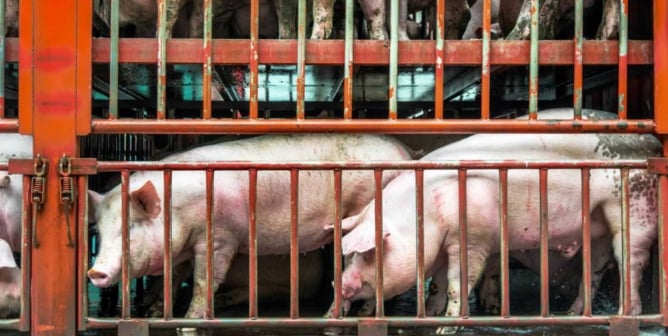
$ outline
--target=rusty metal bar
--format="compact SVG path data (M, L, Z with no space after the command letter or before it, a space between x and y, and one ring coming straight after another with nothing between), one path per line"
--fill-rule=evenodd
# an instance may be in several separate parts
M549 316L549 261L548 257L549 249L548 206L547 190L548 170L543 168L539 170L539 182L540 204L540 275L541 309L541 316L545 317Z
M581 170L582 196L582 240L582 256L583 260L582 265L582 281L584 285L583 290L584 297L583 308L583 316L592 316L591 279L591 219L589 215L590 213L590 171L587 167Z
M481 92L481 120L490 120L490 51L491 29L491 0L483 0L482 26L483 27L482 38L482 53L481 76L481 84L480 88Z
M129 222L129 190L130 176L128 168L121 171L121 232L122 248L121 268L122 276L122 296L121 319L130 319L131 317L130 283L131 279L129 274L131 258L129 256L130 251Z
M296 169L290 169L290 196L291 218L290 245L290 273L291 277L290 282L290 318L295 319L299 318L299 247L298 223L299 183L299 171ZM304 0L300 0L301 4Z
M618 75L618 115L619 119L625 120L627 117L628 69L628 0L619 0L620 11L619 14L620 18L619 25L619 52Z
M118 107L119 85L119 4L120 0L112 0L110 3L111 8L110 27L111 42L109 54L110 59L109 66L109 116L108 114L109 119L118 119Z
M17 132L19 128L18 119L9 119L11 120L3 119L5 120L0 120L0 132L4 133L13 132Z
M630 121L606 120L531 120L495 119L482 123L478 120L435 120L403 119L399 122L392 120L374 119L338 120L308 119L297 122L293 120L265 120L261 122L239 119L215 120L165 120L160 122L136 119L138 120L92 120L92 133L112 133L117 134L132 133L155 134L189 134L220 133L222 129L234 129L233 134L277 133L292 132L298 133L311 132L355 132L388 133L463 133L468 134L476 132L495 133L504 132L550 133L570 133L593 132L618 133L651 133L654 129L653 120L645 119Z
M297 82L297 104L296 109L297 111L296 116L297 120L305 120L305 109L304 104L305 98L305 80L306 72L305 68L306 50L306 0L298 0L298 27L297 60L298 75Z
M415 170L416 186L416 211L417 216L416 221L416 243L417 283L417 305L416 309L418 318L423 318L426 316L425 311L425 299L424 286L425 282L424 239L424 170L420 169Z
M163 317L170 320L173 316L172 301L172 288L173 284L172 273L172 226L171 222L172 188L172 170L164 170L163 173L164 192L163 203L163 241L164 245L163 276L163 296L164 300L163 313Z
M397 107L398 73L398 35L399 13L399 1L391 1L390 38L389 72L388 96L389 104L388 120L397 120Z
M530 38L530 59L529 68L530 72L529 83L529 120L537 120L538 104L538 66L539 55L538 51L539 35L539 26L538 22L539 12L539 0L530 0L531 2Z
M435 119L439 120L443 119L444 112L444 63L443 63L445 56L444 39L445 35L444 31L445 27L445 4L444 0L436 0L436 37L435 45L436 55L434 72L434 105L435 103L434 109Z
M659 286L659 299L660 311L662 318L662 326L668 326L668 215L665 210L668 210L668 176L663 174L659 176L658 210L659 208L658 228L659 266L660 277ZM663 137L663 157L668 156L668 138Z
M23 175L22 183L23 183L22 207L21 238L21 273L22 277L21 282L21 307L18 330L21 331L29 331L31 318L31 302L30 298L32 270L31 266L32 252L32 210L31 196L29 192L31 184L30 182L31 178L27 175Z
M344 80L343 85L344 93L343 91L344 101L344 119L348 120L352 119L353 103L353 82L354 76L353 45L354 13L354 0L345 0L346 7L345 12L345 22L344 57Z
M374 257L376 265L376 275L375 279L376 285L376 291L375 295L376 303L376 317L384 317L384 312L383 269L383 248L384 244L383 223L383 208L382 204L383 200L382 191L383 186L382 181L382 169L374 169L375 189L375 196L374 201L375 209L375 244L376 248Z
M250 60L249 63L243 62L249 64L250 68L250 81L249 86L250 90L249 95L249 116L250 120L254 120L258 118L258 92L259 54L258 50L259 30L259 0L250 0L250 35L249 56Z
M654 91L654 118L656 122L657 132L661 134L668 133L668 102L668 95L664 94L668 91L668 4L664 1L653 1L653 35L654 39L652 53L653 53L654 75L653 79ZM631 63L633 51L632 42L629 42L629 63ZM666 317L666 324L668 324L668 310L663 310Z
M510 303L509 277L509 248L508 244L509 240L508 223L508 169L499 169L499 209L500 231L500 270L501 292L501 303L500 316L509 318L510 314L509 302Z
M257 229L256 216L257 194L257 169L250 169L249 174L249 243L249 318L254 319L258 319L258 311L257 278Z
M574 72L573 95L574 113L575 119L581 119L582 115L582 105L583 83L583 56L582 52L583 44L583 0L575 0L575 17L574 40Z
M334 172L335 213L334 234L333 242L334 248L334 303L333 318L337 319L342 316L342 297L341 292L342 288L342 273L343 267L341 258L342 254L342 246L341 242L342 238L342 230L341 223L343 218L342 205L342 169L335 169Z
M630 231L629 212L629 170L625 168L622 168L621 173L622 221L621 234L622 232L622 265L620 265L621 271L623 275L623 283L619 284L622 286L622 297L620 297L621 305L620 303L622 315L626 316L631 315L632 308L631 303L631 245L630 241L631 237Z
M469 313L468 304L468 254L467 223L467 171L464 169L458 169L458 191L459 231L459 241L460 247L459 251L460 255L460 300L461 304L460 309L460 316L467 317Z
M89 261L89 233L88 229L90 224L88 220L89 216L88 187L88 176L80 175L77 179L77 209L77 241L78 245L77 250L77 268L78 272L77 291L79 295L77 302L77 331L85 331L86 327L86 319L88 316L88 288L87 268ZM24 179L24 190L28 190L30 184ZM27 296L29 292L23 289L22 298ZM27 240L23 240L22 246L27 245ZM22 270L30 269L22 265ZM22 279L26 277L26 274L22 274ZM24 208L26 203L24 202Z
M166 88L167 80L166 76L167 56L167 38L168 38L166 29L167 17L166 0L157 0L158 8L158 21L157 19L158 27L158 50L157 69L158 73L157 94L157 119L161 120L166 118Z
M214 212L213 199L214 189L213 185L214 181L214 171L211 169L206 169L206 209L207 213L206 234L207 253L206 258L207 258L206 273L207 286L206 291L206 307L205 318L213 318L215 313L214 306L214 297L215 293L213 289L214 270L214 264L213 251L214 247L213 240L213 220Z
M296 65L296 55L293 51L297 48L297 40L264 40L252 51L247 40L236 40L214 39L212 60L213 64L248 65L251 54L256 53L263 63L281 65ZM490 41L490 65L507 65L526 66L530 61L529 53L530 41ZM155 39L145 38L132 38L119 40L119 61L127 63L157 64L157 43ZM446 65L480 66L482 60L481 49L481 41L448 40L444 47L444 57L441 62ZM321 41L306 41L307 65L326 65L339 66L344 63L344 55L331 50L344 50L344 40L325 40ZM399 66L412 65L432 64L436 63L435 46L436 40L413 40L399 43ZM618 41L587 40L583 42L583 64L588 65L618 65ZM366 40L355 40L353 49L355 53L355 65L385 66L389 65L389 48L385 46L386 41ZM539 65L573 65L573 41L539 40ZM201 63L201 54L191 52L202 47L201 39L168 39L167 58L168 63ZM638 65L654 64L652 41L637 40L628 42L629 64ZM109 38L97 38L92 40L93 52L92 57L93 63L109 63ZM15 39L7 38L7 61L18 61L18 44Z
M203 63L202 82L203 80L202 99L202 118L206 120L211 118L212 110L211 96L212 84L212 24L212 4L213 0L204 0L203 3L204 9L203 36L203 50L202 48ZM196 6L199 4L193 4Z

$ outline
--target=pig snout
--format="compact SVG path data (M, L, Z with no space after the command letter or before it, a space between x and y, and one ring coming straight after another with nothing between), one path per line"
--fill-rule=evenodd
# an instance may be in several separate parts
M117 281L115 274L117 273L103 267L96 266L88 270L87 274L92 283L97 287L102 288L106 288L114 285Z

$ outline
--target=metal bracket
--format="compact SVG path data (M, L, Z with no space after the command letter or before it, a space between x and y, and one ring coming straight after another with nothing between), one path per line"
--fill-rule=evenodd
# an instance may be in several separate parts
M123 336L149 336L149 325L148 321L144 320L120 320L118 323L118 335Z
M378 320L374 319L360 319L358 323L358 331L357 335L362 336L388 336L388 325L387 321Z
M648 172L654 174L664 175L668 175L668 158L660 157L651 157L653 158L648 158Z
M98 173L97 165L97 159L93 158L69 158L71 168L70 175L93 175ZM8 166L8 170L9 174L13 174L34 175L34 159L9 159Z
M636 317L620 316L610 316L610 323L609 336L639 336L639 321Z

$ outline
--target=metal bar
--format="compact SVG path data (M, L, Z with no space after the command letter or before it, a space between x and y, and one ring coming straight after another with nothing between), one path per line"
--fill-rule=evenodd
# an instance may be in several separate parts
M334 176L335 208L334 239L333 243L334 255L334 303L333 318L337 319L342 317L342 297L341 293L342 287L342 272L343 268L342 261L342 246L341 242L342 238L342 229L341 225L343 217L342 206L342 173L341 169L334 169Z
M458 169L458 201L459 220L460 268L460 300L461 304L460 309L460 316L465 317L469 315L468 308L468 254L467 223L467 171L464 169Z
M491 29L491 0L484 0L483 3L482 23L483 27L482 40L482 52L481 75L481 84L480 88L481 92L481 119L486 120L490 120L490 51Z
M510 303L509 277L509 248L508 244L509 240L508 223L508 169L499 169L499 208L500 230L500 270L501 292L501 303L500 316L509 318L510 314L509 302Z
M417 284L417 301L416 314L418 318L423 318L426 316L425 309L425 297L424 288L425 282L424 239L424 170L418 168L415 172L416 184L416 209L417 213L416 224L416 242Z
M250 169L249 172L249 251L249 318L254 319L258 319L257 274L257 232L256 215L257 193L257 169Z
M129 170L125 169L121 171L121 224L122 256L121 264L122 280L122 296L121 319L131 319L130 309L131 311L130 290L130 273L129 275L131 258L129 256L130 243L129 230L129 187L130 177Z
M549 316L549 261L548 257L549 247L548 234L549 236L548 219L548 209L547 188L548 170L543 168L539 170L539 182L540 204L540 251L541 269L540 269L541 315L543 317Z
M345 0L346 8L345 16L346 24L345 29L344 52L344 80L343 84L344 92L343 90L344 104L344 119L348 120L352 119L353 99L353 81L354 77L353 44L354 14L354 4L353 0Z
M19 130L19 126L18 119L3 119L5 120L0 120L0 132L5 133L13 132L17 132Z
M630 231L629 220L629 170L624 167L621 171L622 223L622 263L621 268L623 276L622 290L621 305L620 303L622 315L626 316L631 315L632 308L631 303L631 245L630 241L631 237Z
M529 89L529 119L533 120L537 120L538 104L538 66L539 55L538 51L539 35L539 26L538 22L539 10L539 0L531 0L530 40L530 61L529 68L530 66Z
M259 0L250 0L250 39L249 52L250 80L249 86L250 90L249 107L250 112L249 115L250 120L254 120L258 118L258 82L259 54L258 50L259 28Z
M434 80L435 80L434 87L434 111L435 119L438 120L443 119L444 111L444 92L443 88L444 84L444 63L443 63L445 56L444 39L445 35L444 31L445 27L445 4L444 0L436 0L436 37L435 46L436 52Z
M88 177L82 175L77 178L77 208L77 229L78 245L77 250L78 270L77 293L79 293L79 297L77 301L77 327L78 331L85 331L86 319L88 316L88 294L87 283L88 285L87 270L90 250L88 245L89 233L88 229L89 225L88 181ZM24 178L24 190L29 190L29 185L28 180ZM29 294L25 289L22 294L22 298ZM27 239L22 242L23 246L27 245ZM30 269L22 265L22 270ZM24 202L24 208L28 204ZM22 278L26 278L25 273Z
M628 69L628 0L619 0L620 12L618 13L620 17L619 26L619 52L618 75L618 118L624 121L627 117Z
M166 88L167 80L166 76L167 56L167 33L166 29L167 17L166 0L157 0L158 8L158 18L157 22L158 26L158 48L157 53L158 57L157 62L158 79L157 88L157 119L162 120L166 118Z
M213 199L214 189L213 185L214 179L214 171L211 169L206 169L206 208L207 214L206 233L207 253L206 278L207 282L206 295L206 305L207 309L205 313L205 318L213 318L215 313L214 306L214 297L215 293L213 289L214 270L214 260L213 251L214 247L213 240L213 225L214 207Z
M23 175L22 183L23 183L22 207L21 238L21 287L21 308L19 322L19 331L30 331L31 303L30 297L32 270L31 266L32 252L32 215L31 196L29 192L31 184L29 175Z
M376 248L374 257L376 265L376 278L375 276L376 288L375 298L376 300L376 317L384 317L384 303L383 266L383 248L384 244L383 223L383 208L382 204L383 200L382 195L382 175L383 171L380 169L374 169L375 189L375 196L374 200L375 210L375 244Z
M163 296L164 300L163 313L163 317L170 320L173 316L172 301L172 288L173 284L172 277L172 235L171 222L172 188L172 170L165 170L163 173L164 193L163 202L163 241L164 245L163 278Z
M668 133L668 113L664 113L668 110L668 95L664 94L668 91L668 4L664 1L653 1L653 47L652 52L653 56L654 72L653 82L654 88L654 110L658 112L654 114L658 134L664 134ZM628 44L629 60L631 64L633 49L631 40ZM665 323L668 324L668 309L664 309Z
M299 318L299 246L298 222L299 188L299 171L296 169L290 169L290 196L291 218L290 247L290 273L291 277L290 282L290 318L295 319Z
M0 72L0 119L3 119L5 116L5 71L4 73L5 65L5 37L6 33L5 28L5 16L6 12L5 5L5 0L0 0L0 69L4 70Z
M659 224L658 241L659 253L658 257L659 259L660 281L659 290L660 310L662 318L662 326L668 326L668 213L665 212L668 210L668 175L661 174L658 181L659 185L658 202L659 216L658 220ZM668 156L668 137L663 137L663 157Z
M110 42L111 44L109 54L110 59L109 66L109 113L108 117L113 120L118 119L118 107L119 85L119 4L121 0L111 0L110 3L111 7L110 30L111 39Z
M204 0L203 3L204 9L203 36L203 47L202 51L203 61L203 67L202 78L203 82L202 97L202 118L206 120L211 118L212 110L212 105L211 101L212 97L212 29L212 4L213 0ZM196 7L199 4L195 3Z
M397 120L397 101L398 79L398 35L399 13L399 1L390 1L391 5L390 36L389 74L388 95L389 105L388 120Z
M583 312L583 316L592 316L591 282L591 219L589 215L590 213L590 170L586 168L581 170L582 192L582 243L582 256L583 260L582 265L582 281L584 285L583 295L584 293Z
M583 0L577 0L575 3L575 18L574 41L574 74L573 95L574 113L575 119L581 119L582 115L582 105L583 83L583 55L582 51L583 45Z
M247 40L236 40L214 39L212 60L213 64L248 65L252 54L257 54L264 64L293 65L297 62L294 51L297 47L297 40L263 40L251 49ZM490 41L490 64L525 66L530 62L529 51L530 41ZM444 47L444 57L441 62L446 65L478 66L482 63L481 41L448 40ZM157 43L154 39L132 38L119 40L119 61L127 63L157 64ZM344 50L346 43L342 40L325 40L321 41L306 41L307 65L324 65L341 66L344 62L345 54L332 52L332 50ZM399 42L398 66L411 65L436 64L435 40L414 40L407 42ZM618 65L618 41L587 40L583 42L583 65ZM389 65L389 49L385 45L386 41L366 40L354 40L355 65L385 66ZM539 41L539 65L573 65L573 42L565 40ZM167 58L168 63L201 63L201 54L191 52L202 47L201 39L168 39ZM654 64L652 41L628 41L628 60L630 65L645 65ZM109 63L109 38L97 38L92 40L93 52L92 58L94 63ZM18 61L18 45L13 38L7 38L7 61Z
M306 0L298 0L298 32L297 55L297 66L298 70L297 85L297 104L296 108L297 112L296 115L297 120L304 120L305 116L305 110L304 106L305 96L305 76L306 40Z

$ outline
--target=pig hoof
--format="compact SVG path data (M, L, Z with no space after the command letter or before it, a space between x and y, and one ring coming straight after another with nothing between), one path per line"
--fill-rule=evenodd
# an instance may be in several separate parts
M461 327L446 326L442 326L437 329L436 332L437 335L445 335L454 334L461 330Z

